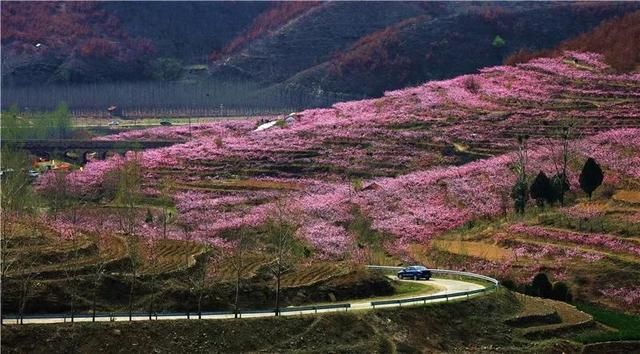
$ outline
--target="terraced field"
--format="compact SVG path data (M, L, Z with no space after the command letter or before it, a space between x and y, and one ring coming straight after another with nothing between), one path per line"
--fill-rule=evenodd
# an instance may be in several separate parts
M507 319L505 322L510 325L518 328L518 330L524 337L531 338L546 338L577 330L594 327L595 323L592 316L580 311L567 303L551 300L532 297L520 294L515 294L522 306L521 310L511 318Z
M256 254L252 254L245 257L242 261L242 268L240 272L240 277L243 279L249 279L255 276L261 268L262 268L271 260L263 255ZM219 276L223 281L227 281L234 280L236 276L236 270L232 262L228 261L223 261L220 268L219 272Z
M282 287L298 287L311 285L323 281L327 280L333 277L345 274L350 270L347 266L337 263L313 263L309 265L303 265L298 267L293 271L284 275L282 278Z
M527 282L538 271L548 272L554 279L569 281L578 297L585 301L598 301L609 306L621 308L638 308L637 298L632 295L622 296L638 291L636 286L640 281L640 232L638 220L640 205L635 200L636 190L619 190L609 198L604 197L591 201L583 200L570 207L532 212L524 218L517 220L507 219L490 223L471 230L448 234L433 243L437 257L427 258L426 262L446 259L446 254L462 257L461 261L468 267L486 267L491 264L501 264L502 273L493 273L505 279ZM419 252L414 249L416 257L420 257ZM621 289L616 292L610 289Z
M147 258L140 270L142 274L170 274L174 272L184 271L196 265L197 257L205 252L206 248L202 244L191 242L176 240L159 240L155 250L156 253L152 260Z

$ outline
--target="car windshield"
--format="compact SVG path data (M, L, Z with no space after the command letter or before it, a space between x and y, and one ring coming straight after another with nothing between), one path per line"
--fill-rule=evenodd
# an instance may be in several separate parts
M423 266L412 266L405 268L408 270L416 270L420 271L423 270L427 270L427 268Z

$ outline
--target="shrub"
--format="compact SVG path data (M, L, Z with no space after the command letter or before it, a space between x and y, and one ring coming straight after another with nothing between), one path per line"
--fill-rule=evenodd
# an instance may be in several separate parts
M550 180L543 171L540 171L534 180L530 187L530 194L532 198L536 200L537 205L541 207L543 206L545 201L552 203L554 199L554 191Z
M572 300L572 294L567 284L563 282L559 281L559 282L554 283L551 293L551 299L553 299L566 302L571 302Z
M538 273L533 279L531 285L530 285L528 294L531 295L540 297L545 298L550 298L552 294L553 286L549 279L545 273Z
M464 79L463 84L466 90L474 94L478 93L480 89L480 85L478 81L472 76L468 76L468 77Z
M506 42L505 41L501 36L498 35L497 34L492 43L493 46L497 48L501 48L505 46Z
M502 280L501 285L504 287L512 291L516 291L517 289L517 285L514 281L510 279L507 279L503 281Z
M145 223L147 223L148 224L153 222L153 216L150 209L148 208L147 207L145 218Z

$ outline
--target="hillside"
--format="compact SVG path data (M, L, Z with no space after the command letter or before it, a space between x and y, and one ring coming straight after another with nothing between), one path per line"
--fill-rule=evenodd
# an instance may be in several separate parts
M379 2L367 4L352 2L326 2L316 6L310 7L271 31L265 36L261 36L243 46L238 52L231 56L223 56L211 66L215 76L248 78L269 84L283 81L297 73L327 60L332 54L365 35L412 16L423 11L417 3L394 2L390 3Z
M297 233L311 259L393 263L403 259L419 259L423 253L416 254L412 247L428 247L441 235L476 221L511 215L513 205L509 195L515 179L513 151L519 135L529 135L529 172L545 171L549 176L557 172L559 131L570 126L572 139L571 163L568 167L572 198L578 198L578 171L588 156L596 159L606 171L605 190L637 189L640 133L638 74L613 74L598 54L567 52L563 57L538 59L522 65L487 68L476 74L387 93L384 98L335 104L332 108L301 111L293 122L255 133L253 121L230 121L186 127L163 127L123 133L101 139L125 139L176 140L175 146L145 151L137 157L145 169L144 190L151 199L160 195L159 186L170 178L174 187L171 194L180 218L167 231L171 238L196 240L220 244L240 229L258 230L278 204L285 202L299 227ZM86 198L98 200L109 191L108 175L132 158L117 157L89 163L83 171L76 171L67 176L67 182ZM632 246L635 240L625 240L633 231L599 236L604 240L586 253L599 252L611 242L627 245L622 261L635 265L639 256ZM445 267L478 267L478 271L507 276L501 264L465 261L460 263L445 261ZM601 286L628 286L640 276L629 264L626 280L610 277L601 278ZM90 230L101 227L97 220L89 219L82 226ZM116 224L116 216L103 215L106 222ZM525 273L538 269L541 263L532 263ZM42 177L39 182L45 188L52 180ZM582 259L582 254L571 254L568 259ZM503 263L510 271L517 263ZM552 274L566 274L560 266ZM576 239L589 236L578 232ZM518 274L518 280L528 275Z
M206 63L206 56L213 49L221 48L268 6L267 2L177 2L173 3L125 2L79 2L69 3L52 1L48 2L2 2L2 85L22 85L64 82L77 82L134 81L152 78L152 62L158 58L172 58L182 61L185 65Z
M603 54L606 62L620 72L640 70L640 10L632 13L605 21L592 30L575 38L564 41L555 49L548 49L539 51L521 50L506 59L506 64L514 64L528 61L538 57L559 56L564 50L588 51Z
M506 56L521 49L539 49L553 46L565 39L573 37L593 28L603 20L638 8L638 4L506 4L483 6L474 4L408 3L380 4L381 8L367 4L326 3L308 10L271 33L245 45L244 49L233 55L219 59L212 67L214 76L250 78L268 84L279 83L286 86L313 92L337 92L351 97L380 96L384 91L436 79L449 78L457 75L474 72L480 68L501 63ZM504 45L497 47L491 45L496 35L504 39ZM342 16L351 13L366 15L368 20L360 22L360 16Z
M510 54L518 51L548 48L591 29L603 20L639 9L635 3L586 4L582 3L475 3L379 2L368 4L353 2L272 2L183 2L166 4L135 2L64 3L60 2L35 3L7 2L2 4L2 38L3 86L61 83L194 79L189 74L189 66L209 64L213 80L249 81L283 90L301 90L308 94L340 100L380 95L385 91L436 79L448 78L499 63ZM499 48L491 45L497 35L505 41ZM582 46L578 50L596 50ZM457 55L462 52L475 55Z
M585 315L568 306L568 317L561 322L547 325L556 327L555 331L533 339L526 337L528 328L519 328L506 324L521 312L533 307L534 314L549 305L522 301L507 292L464 302L435 306L313 316L239 320L168 321L98 324L6 326L2 331L3 351L9 353L20 352L45 353L62 350L71 351L115 353L125 351L167 353L179 351L226 353L246 352L365 353L469 352L576 353L591 347L575 341L576 335L582 331L570 322ZM600 345L599 350L615 350L615 343ZM625 349L632 350L638 347L630 343ZM561 332L573 341L560 338ZM601 329L597 333L607 333Z

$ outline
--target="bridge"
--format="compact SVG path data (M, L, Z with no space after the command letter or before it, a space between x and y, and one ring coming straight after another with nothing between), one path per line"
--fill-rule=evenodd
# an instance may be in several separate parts
M123 154L129 151L142 150L170 146L175 144L182 143L182 141L154 140L136 141L108 140L90 140L68 139L38 139L8 140L2 139L0 144L4 147L9 146L28 151L36 156L45 157L50 159L55 158L77 162L85 163L89 154L95 153L100 158L104 159L110 154Z

